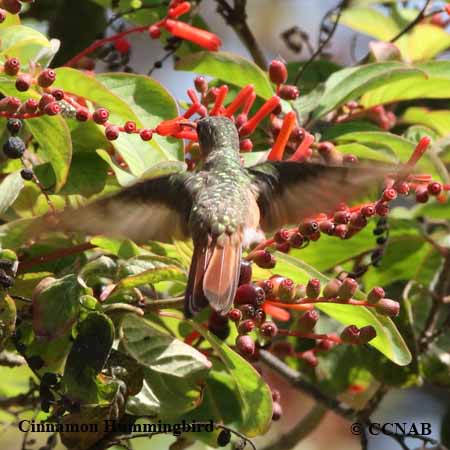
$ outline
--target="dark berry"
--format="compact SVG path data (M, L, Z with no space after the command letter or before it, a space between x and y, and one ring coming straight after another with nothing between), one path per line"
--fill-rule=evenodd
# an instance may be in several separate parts
M204 76L198 76L194 79L194 83L196 90L200 93L204 94L207 92L208 88L208 82Z
M50 87L53 84L56 79L56 72L52 69L44 69L39 75L37 79L38 85L44 88Z
M15 84L16 89L20 92L24 92L28 91L31 86L32 82L32 76L28 74L25 73L18 76L17 76Z
M238 286L250 283L252 278L252 263L251 261L241 260L240 267L240 272Z
M290 245L288 242L285 242L281 243L277 243L276 246L276 250L281 252L284 253L288 253L290 250Z
M266 321L266 314L263 309L260 309L256 310L254 319L257 325L259 326Z
M13 113L17 112L17 111L21 105L21 101L16 97L7 96L1 100L0 101L0 111L5 111L9 113Z
M226 429L222 429L219 434L217 438L217 444L219 447L223 447L227 446L230 442L231 438L231 433L230 431Z
M2 5L5 10L12 14L18 14L21 10L22 7L21 3L17 0L2 0Z
M18 58L10 58L5 61L4 66L4 71L7 75L14 76L19 72L20 68L20 62Z
M242 313L242 317L244 320L247 319L251 319L255 318L255 315L256 311L255 307L249 304L244 304L239 307Z
M118 126L114 125L108 125L105 129L105 135L108 140L112 141L118 139L118 138L120 134L120 130Z
M65 94L63 90L61 89L52 89L51 94L55 99L56 101L60 101L64 99Z
M44 365L44 361L43 360L40 356L36 355L27 358L27 360L29 367L33 370L37 370L41 369Z
M308 298L315 298L319 297L321 289L321 285L320 280L316 279L310 279L307 284L306 289L306 293Z
M287 81L288 75L287 69L285 64L281 61L277 60L273 60L270 64L269 69L269 74L270 80L274 83L278 85L283 84Z
M76 111L76 120L81 121L79 122L84 122L88 120L90 116L89 111L85 108L81 108Z
M256 307L260 306L265 300L265 293L263 289L256 285L252 284L245 284L240 286L239 286L236 293L235 302L236 305L250 304Z
M286 100L295 100L300 95L299 90L296 86L290 85L283 85L285 86L281 86L278 92L278 96L283 99Z
M289 231L286 229L280 229L274 234L274 238L275 242L280 244L284 243L289 239L290 235Z
M409 193L410 189L409 184L406 182L395 183L395 188L400 195L406 195Z
M24 153L26 148L25 144L21 138L17 137L9 137L3 146L3 150L5 154L8 158L15 159L21 158Z
M41 384L46 386L53 387L57 385L58 383L58 377L56 373L47 372L42 376L41 380Z
M100 108L96 110L93 115L93 120L98 124L103 124L107 122L109 118L109 112L104 108Z
M14 278L6 273L3 269L0 269L0 286L1 286L6 289L7 289L13 286L14 282Z
M21 170L20 174L21 176L24 180L28 181L32 180L34 175L33 170L28 168L25 168Z
M397 198L397 192L395 189L389 188L390 189L385 189L383 193L383 201L389 202Z
M7 122L7 129L12 136L17 135L21 130L23 124L21 120L19 119L14 118L10 118Z

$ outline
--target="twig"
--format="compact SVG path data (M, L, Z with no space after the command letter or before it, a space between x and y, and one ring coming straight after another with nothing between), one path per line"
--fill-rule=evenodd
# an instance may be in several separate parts
M349 407L345 406L337 400L326 395L314 384L309 381L304 379L301 374L290 367L268 351L264 350L260 350L261 361L273 369L291 383L291 385L305 393L326 408L331 410L348 420L354 419L357 415L357 411Z
M310 65L322 52L334 35L340 20L342 12L348 1L349 0L342 0L338 6L328 11L324 17L328 17L330 15L335 11L337 11L337 15L332 28L329 33L326 39L322 41L322 42L317 49L309 59L301 67L297 73L294 80L294 84L297 86L302 76L306 70Z
M425 16L426 9L427 9L431 2L431 0L426 0L425 4L419 13L413 21L411 22L402 30L394 37L388 42L393 43L395 42L408 32L422 20Z
M261 69L266 70L267 68L267 63L264 54L249 27L247 21L246 6L247 0L234 0L234 8L230 6L226 0L216 0L217 4L219 5L218 12L223 17L227 24L232 27L242 42L249 51L255 62Z
M292 449L302 440L316 429L326 414L327 410L323 405L316 404L300 422L294 426L291 430L284 434L281 438L278 438L272 443L260 450L280 450L278 449L288 450Z

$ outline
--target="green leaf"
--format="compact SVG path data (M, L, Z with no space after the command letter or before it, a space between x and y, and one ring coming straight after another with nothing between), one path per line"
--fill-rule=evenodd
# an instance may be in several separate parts
M78 333L67 359L64 371L63 380L64 386L69 395L72 399L81 400L85 403L98 403L102 399L109 389L97 381L97 375L103 368L111 350L114 338L114 327L112 322L106 315L96 312L92 312L79 325Z
M238 396L241 408L241 415L240 419L236 418L240 431L250 437L260 435L265 433L270 425L272 414L272 401L270 389L253 367L239 355L222 342L214 335L195 322L189 321L192 327L204 337L219 356L223 363L227 371L231 376L235 384L234 390Z
M400 28L393 18L385 15L380 11L372 8L357 7L353 8L347 8L342 12L340 20L341 23L355 30L373 37L382 41L388 41L398 34L400 32Z
M127 289L136 287L141 286L145 284L153 284L164 281L174 281L178 280L183 281L186 279L186 275L183 270L176 266L166 266L159 268L153 268L145 271L137 275L132 276L122 279L118 285L119 288L127 288Z
M132 241L127 239L118 239L101 236L97 236L92 238L90 242L94 245L104 250L121 258L129 258L143 254L145 251L141 249Z
M20 171L17 171L6 176L0 185L0 214L4 213L8 208L12 205L19 195L24 185L23 179L20 175Z
M416 68L412 68L401 63L395 62L384 62L346 68L333 74L327 81L321 97L315 110L313 111L312 118L317 119L321 117L348 101L359 97L368 91L377 87L389 85L394 82L400 79L425 77L425 73Z
M400 101L417 99L450 98L450 61L431 61L414 66L426 73L426 78L420 74L412 75L404 79L398 80L393 80L388 83L373 87L364 94L361 100L362 105L367 108L381 104L385 104Z
M0 295L0 352L3 351L5 344L10 336L14 333L16 320L16 306L14 300L8 295L4 291Z
M78 316L80 308L80 297L86 293L86 289L80 284L76 275L71 274L57 280L51 278L47 278L41 281L38 286L39 292L34 294L33 301L33 329L36 335L44 337L50 340L60 337L67 333L71 328L75 322Z
M58 192L65 183L68 177L70 165L72 157L72 144L69 129L65 120L59 116L49 116L45 115L38 118L30 119L26 121L26 126L39 145L39 152L51 165L55 174L56 180L55 191Z
M371 308L342 304L332 304L318 303L317 308L323 311L331 317L340 322L346 325L354 324L359 327L370 325L374 326L377 332L377 337L368 343L374 347L395 363L402 366L410 363L411 359L411 354L399 332L390 318L378 314ZM278 261L277 270L285 276L292 278L296 283L304 283L309 279L313 277L318 278L321 282L325 283L330 279L309 265L298 259L276 251L276 256Z
M48 50L51 49L51 45L46 37L35 29L20 25L15 25L0 30L0 35L1 49L0 58L5 59L8 57L14 56L20 59L22 67L27 66L32 61L36 61L44 49Z
M249 60L237 55L226 52L209 52L204 51L188 55L180 59L175 66L176 70L180 70L193 72L208 75L238 86L243 87L249 84L253 84L257 95L265 99L267 99L274 95L274 91L266 73L261 70L256 64Z
M150 321L128 313L123 319L121 325L123 334L122 342L128 353L141 364L157 372L164 374L169 374L178 378L188 377L202 372L211 368L211 363L205 356L193 347L156 328Z
M436 131L442 136L450 134L450 112L446 110L431 111L427 108L415 107L411 107L405 111L402 117L402 122L409 124L420 124L431 128Z

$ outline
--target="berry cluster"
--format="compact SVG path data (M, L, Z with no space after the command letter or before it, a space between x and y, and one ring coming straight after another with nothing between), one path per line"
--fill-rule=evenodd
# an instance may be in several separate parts
M371 121L378 125L382 130L391 130L397 123L397 118L394 112L387 109L382 105L377 105L365 110L364 107L355 101L349 101L338 110L333 113L330 118L336 123L342 123L358 119L366 119Z

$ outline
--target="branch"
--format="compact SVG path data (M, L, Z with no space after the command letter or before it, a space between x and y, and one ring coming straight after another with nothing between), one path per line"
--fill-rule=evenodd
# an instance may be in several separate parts
M265 56L248 25L247 21L246 6L247 0L234 0L234 8L231 7L226 0L216 0L217 4L219 5L218 12L224 19L226 23L232 27L253 58L256 64L262 69L267 71L267 64Z
M393 43L395 42L417 25L425 16L426 10L430 4L432 0L426 0L425 4L419 13L413 21L411 22L393 38L388 42Z
M300 373L291 368L279 359L269 352L265 350L260 350L261 361L281 375L295 387L311 397L324 407L335 412L342 417L348 420L354 419L357 415L357 411L344 405L336 399L329 397L309 381L304 379Z

